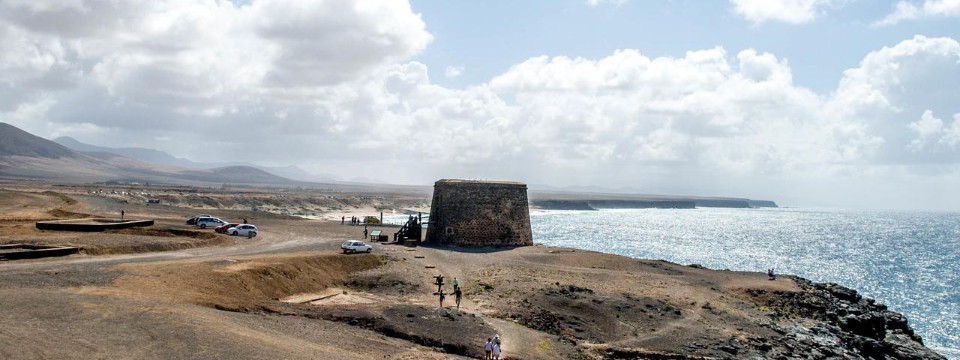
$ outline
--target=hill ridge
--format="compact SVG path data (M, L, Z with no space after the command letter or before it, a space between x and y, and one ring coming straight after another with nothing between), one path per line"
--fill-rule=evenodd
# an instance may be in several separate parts
M76 158L80 155L68 148L55 142L36 136L17 127L4 122L0 122L0 156L17 156L46 158L50 159L71 158Z

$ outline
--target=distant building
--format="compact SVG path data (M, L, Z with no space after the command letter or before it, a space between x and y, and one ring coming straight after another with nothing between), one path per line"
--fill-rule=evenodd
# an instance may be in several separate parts
M469 246L524 246L533 245L526 184L517 182L460 180L456 179L442 179L435 183L426 241L436 243Z

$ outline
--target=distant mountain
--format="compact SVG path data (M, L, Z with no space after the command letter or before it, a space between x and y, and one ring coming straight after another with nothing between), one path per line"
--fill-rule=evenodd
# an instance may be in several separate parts
M76 157L75 153L66 147L42 138L38 137L9 124L0 122L0 156L12 156L35 157L53 159Z
M70 138L59 138L60 142L84 151L75 151L59 143L35 136L11 125L0 122L0 176L24 178L34 178L67 181L140 181L178 183L194 183L274 185L298 185L303 184L250 166L229 166L210 169L192 169L164 162L156 163L144 159L159 159L163 160L176 159L160 151L138 148L112 149L84 144Z
M310 173L294 165L279 167L257 166L258 165L244 164L248 166L253 166L262 170L287 178L301 181L316 182L341 182L342 180L335 175L329 174L316 174Z
M83 143L71 137L63 136L52 140L55 142L76 151L87 152L113 153L135 159L152 163L184 167L193 168L202 167L197 164L187 159L175 157L165 152L159 150L144 148L132 147L116 148L104 147Z
M181 177L189 180L209 182L240 183L277 184L291 184L296 182L290 180L250 166L229 166L225 167L206 170L189 170L181 173Z
M87 153L112 153L147 162L195 169L212 169L228 167L253 167L287 179L312 182L335 182L340 180L335 176L326 174L316 175L305 171L295 166L272 167L255 165L250 163L236 162L200 163L183 158L173 156L163 151L146 148L133 147L113 148L87 144L67 136L63 136L52 140L75 151Z

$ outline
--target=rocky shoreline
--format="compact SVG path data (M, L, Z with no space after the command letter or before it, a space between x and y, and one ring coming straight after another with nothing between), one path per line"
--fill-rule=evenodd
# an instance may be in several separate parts
M509 321L534 331L551 335L550 348L564 358L595 359L946 359L927 347L910 326L904 316L871 299L863 297L855 290L831 283L816 283L798 277L786 276L777 281L795 282L800 291L771 291L759 289L747 289L740 299L759 308L764 315L749 320L750 324L737 324L744 331L742 336L703 336L694 341L685 340L665 348L632 346L630 336L617 323L639 323L659 329L692 314L691 309L671 304L669 299L611 295L573 284L556 284L520 295L515 306L506 303L500 311L484 316L427 306L394 304L383 307L288 308L280 313L339 322L374 331L388 337L407 340L450 354L472 357L482 356L475 344L484 341L476 335L495 332L489 325L493 321ZM718 315L724 314L723 304L697 303L697 310ZM367 285L353 290L371 290Z
M397 303L339 307L302 307L284 310L296 315L339 322L373 331L385 336L414 342L448 354L472 357L480 356L475 345L483 341L476 334L488 334L504 322L518 325L537 335L550 355L511 354L511 358L624 359L946 359L927 347L902 315L871 299L863 297L855 290L831 283L817 283L795 276L781 276L775 281L768 281L763 274L707 269L696 265L686 266L661 261L639 260L571 249L551 248L546 253L562 258L556 264L571 266L567 259L578 263L559 274L538 259L527 258L533 262L497 270L484 270L481 286L467 285L468 298L488 311L462 313L429 305L405 305ZM430 288L411 283L390 271L388 266L368 275L369 281L353 281L347 285L353 292L393 296ZM619 285L594 281L589 278L595 270L615 278L626 272L645 277L672 290L661 295L635 289L629 279ZM677 288L660 279L670 279L696 287L690 297L681 296L687 289ZM383 289L384 280L393 285Z
M769 326L782 335L775 339L754 339L744 346L730 344L735 354L755 354L754 350L770 349L763 356L794 358L799 357L826 358L905 359L946 359L943 356L924 346L922 338L910 327L906 318L872 299L863 297L855 290L832 283L817 283L801 278L793 278L803 292L779 292L749 291L751 295L771 309Z

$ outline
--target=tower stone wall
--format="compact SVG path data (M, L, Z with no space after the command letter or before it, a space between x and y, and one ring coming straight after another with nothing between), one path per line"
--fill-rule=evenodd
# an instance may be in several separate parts
M435 183L426 238L427 242L468 246L524 246L533 245L526 184L517 182L460 180L454 179L442 179Z

